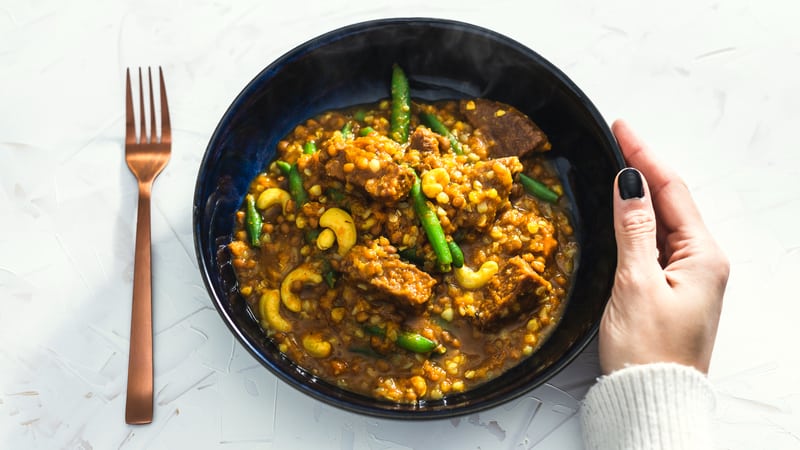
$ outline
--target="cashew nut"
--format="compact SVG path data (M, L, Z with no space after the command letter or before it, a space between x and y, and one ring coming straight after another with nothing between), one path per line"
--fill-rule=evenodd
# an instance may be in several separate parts
M319 220L319 225L324 228L330 228L335 235L338 246L338 254L344 256L355 243L357 238L356 228L352 216L345 211L339 208L330 208L323 213Z
M295 282L301 282L305 284L320 284L323 280L321 275L313 271L307 266L299 266L285 276L281 284L280 291L280 296L283 303L286 308L293 312L300 312L302 308L302 303L300 298L292 291L292 287Z
M261 296L259 304L259 310L262 321L262 323L266 322L267 327L275 331L284 332L289 332L292 328L291 324L282 317L279 310L280 306L280 295L278 290L273 289L267 291Z
M485 261L477 271L474 271L465 265L460 268L454 269L454 274L459 285L460 285L466 289L478 289L485 285L494 274L498 273L499 267L495 261Z
M421 180L421 188L426 197L431 198L435 198L439 193L443 191L445 186L450 182L450 177L447 171L443 168L435 168L423 173Z
M317 247L321 250L326 250L332 247L335 241L335 235L333 231L329 228L324 228L320 233L317 238L316 243Z
M323 340L321 334L315 333L305 335L302 339L303 346L312 357L319 358L324 358L330 355L332 347L330 342Z
M261 193L256 201L256 205L259 209L264 210L274 205L279 204L281 205L283 213L286 213L286 205L291 195L285 190L278 188L268 188Z

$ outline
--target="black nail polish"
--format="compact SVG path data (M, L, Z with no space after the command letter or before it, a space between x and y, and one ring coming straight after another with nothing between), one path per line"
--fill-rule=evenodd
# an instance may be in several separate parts
M625 168L618 174L618 184L620 196L623 200L634 198L642 198L644 194L643 184L641 174L636 169L630 168Z

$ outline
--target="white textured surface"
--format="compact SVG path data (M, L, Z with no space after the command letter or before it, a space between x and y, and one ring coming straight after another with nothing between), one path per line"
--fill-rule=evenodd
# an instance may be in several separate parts
M796 282L800 267L800 196L797 128L800 123L800 5L777 1L569 2L456 1L286 2L247 0L234 3L209 1L109 1L1 0L0 5L0 321L0 449L213 448L232 449L581 448L575 408L598 372L595 345L546 386L511 404L461 419L418 423L377 420L341 412L302 396L267 373L235 342L212 307L196 269L191 230L191 203L197 167L215 124L239 90L268 63L313 35L365 19L398 16L427 16L457 19L488 27L521 41L561 67L592 99L606 118L625 117L687 181L708 223L731 258L732 272L710 376L721 395L715 420L719 449L800 448L799 305ZM155 183L152 218L156 347L156 409L153 425L128 427L123 421L137 187L122 158L124 67L161 64L165 68L174 130L172 161Z

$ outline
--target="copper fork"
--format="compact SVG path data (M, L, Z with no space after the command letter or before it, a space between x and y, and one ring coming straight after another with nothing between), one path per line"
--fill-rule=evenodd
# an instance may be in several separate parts
M134 270L127 394L125 415L127 424L142 424L151 423L153 418L153 340L152 317L150 201L153 181L168 163L171 150L171 128L163 72L159 66L161 133L160 140L157 136L152 74L148 67L150 126L150 135L147 134L142 71L139 67L139 113L140 131L137 139L130 74L130 69L126 69L126 135L125 148L127 165L138 181L138 202Z

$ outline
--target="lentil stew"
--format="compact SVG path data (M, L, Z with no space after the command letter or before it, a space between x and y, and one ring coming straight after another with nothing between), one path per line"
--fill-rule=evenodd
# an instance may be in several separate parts
M402 71L396 67L392 82L392 98L377 103L326 112L301 123L278 144L277 159L253 180L241 209L236 213L234 238L228 246L241 293L264 330L282 352L306 370L344 389L396 403L422 402L465 391L498 376L532 354L554 328L566 300L578 248L569 217L571 206L555 173L543 155L552 148L544 132L527 116L510 106L487 99L450 100L431 103L411 101Z

